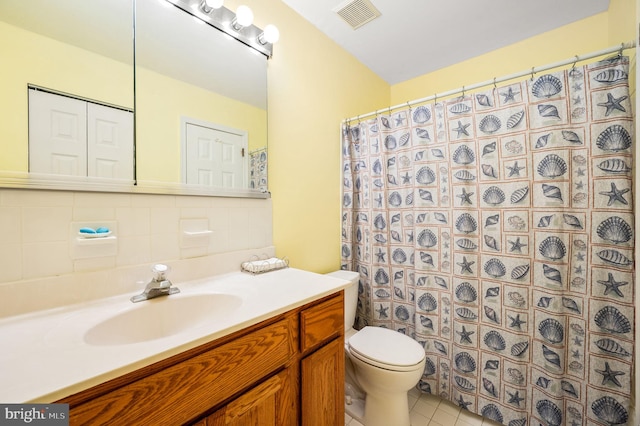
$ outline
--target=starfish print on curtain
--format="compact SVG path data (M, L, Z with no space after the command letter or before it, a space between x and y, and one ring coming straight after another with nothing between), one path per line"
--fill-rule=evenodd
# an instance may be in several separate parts
M634 129L628 85L628 59L620 57L543 75L452 100L399 110L343 129L343 267L360 272L358 326L372 325L390 328L414 338L425 348L426 364L419 388L505 425L613 425L628 424L634 342L634 222L631 169Z

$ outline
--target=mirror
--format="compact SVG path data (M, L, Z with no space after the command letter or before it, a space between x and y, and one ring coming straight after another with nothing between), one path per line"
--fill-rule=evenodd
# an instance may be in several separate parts
M189 124L198 127L214 125L223 131L244 134L246 162L242 181L245 189L251 186L252 159L257 168L252 171L265 174L262 181L253 180L254 190L221 191L224 196L256 196L266 189L266 57L196 19L164 0L28 0L0 0L0 50L5 66L0 84L0 111L4 115L0 125L0 187L33 187L54 189L178 193L216 195L218 189L198 184L185 184L183 161L184 141ZM131 111L136 110L136 172L137 186L112 180L29 174L28 123L28 85ZM133 43L133 12L135 4L137 27L135 99L134 94Z
M136 139L138 184L142 186L149 182L180 182L184 184L229 189L243 189L250 188L266 191L267 100L266 56L243 44L165 0L136 0ZM199 0L181 0L181 4L192 6L191 13L199 14ZM255 168L252 181L251 164L255 166L264 165L261 170Z

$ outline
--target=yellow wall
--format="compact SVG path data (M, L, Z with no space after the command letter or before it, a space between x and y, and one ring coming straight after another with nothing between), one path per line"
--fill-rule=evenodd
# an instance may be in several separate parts
M274 239L278 255L289 257L293 266L319 272L325 272L339 267L340 247L340 197L339 124L342 119L421 97L505 75L608 47L619 42L633 40L635 11L631 0L611 0L611 10L490 53L391 87L387 85L282 3L245 0L254 11L258 26L263 27L268 23L275 23L281 31L281 39L275 47L274 56L269 62L269 185L273 197ZM228 7L234 11L239 1L232 1Z
M612 0L609 9L609 44L613 46L617 44L637 39L636 26L637 0ZM636 49L624 51L630 58L630 75L636 75ZM629 79L631 97L635 100L636 79Z
M0 118L0 170L26 172L28 168L28 121L27 84L29 83L67 93L133 109L133 70L131 66L104 57L0 22L0 50L2 57L2 67L0 82Z
M137 132L136 145L136 164L137 180L142 181L181 182L181 146L180 123L183 116L247 131L250 150L266 145L267 133L267 112L262 109L243 103L145 69L137 68L136 101L137 114L136 119Z
M326 272L340 268L340 121L360 112L381 108L389 103L389 85L280 1L243 0L254 12L257 26L263 28L270 22L279 28L281 36L274 49L274 56L268 61L269 127L269 188L272 193L274 240L278 255L288 257L292 266L318 272ZM240 1L225 1L225 6L235 11Z
M417 99L464 86L490 80L494 78L519 72L535 67L567 59L577 55L588 53L633 40L635 35L635 0L610 0L610 10L491 52L392 86L391 91L391 105L402 104L408 99ZM628 51L625 53L635 57L635 51Z
M401 104L408 99L416 99L485 81L529 69L533 67L555 62L578 55L609 47L608 32L608 13L602 13L491 52L392 86L391 91L391 104Z

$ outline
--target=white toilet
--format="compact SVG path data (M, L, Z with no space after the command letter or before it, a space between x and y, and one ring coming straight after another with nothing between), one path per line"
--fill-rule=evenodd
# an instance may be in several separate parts
M353 328L357 306L359 273L350 271L336 271L327 275L351 281L352 285L345 289L345 396L345 412L367 426L410 426L408 399L407 392L419 382L425 366L425 352L423 347L414 340L396 331L384 328L368 326L359 331Z

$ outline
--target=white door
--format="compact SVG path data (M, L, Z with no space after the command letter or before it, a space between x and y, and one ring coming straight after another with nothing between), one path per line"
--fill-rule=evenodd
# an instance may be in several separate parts
M186 161L182 163L187 172L182 174L186 177L186 183L213 187L242 189L246 188L246 138L242 134L230 132L191 123L185 123L185 151Z
M87 151L88 165L88 176L133 180L133 113L118 109L91 103L87 103L88 129Z
M35 90L29 90L29 172L83 176L87 176L87 143L86 120L86 103L78 100Z

